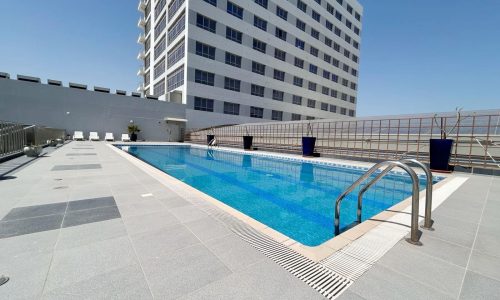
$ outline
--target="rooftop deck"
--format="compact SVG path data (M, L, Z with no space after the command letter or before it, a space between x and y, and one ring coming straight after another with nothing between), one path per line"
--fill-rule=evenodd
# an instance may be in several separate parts
M103 142L72 142L9 173L0 180L0 273L10 277L10 281L0 287L0 294L10 299L27 298L123 298L140 299L157 298L220 299L251 298L274 299L322 299L322 295L239 235L220 217L217 207L156 179L115 152ZM470 178L434 211L435 232L424 231L422 247L412 246L401 240L343 293L340 299L432 299L449 299L494 298L500 291L500 177L464 175Z

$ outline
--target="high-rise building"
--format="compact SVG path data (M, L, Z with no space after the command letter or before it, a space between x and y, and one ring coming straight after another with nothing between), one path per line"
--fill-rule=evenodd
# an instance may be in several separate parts
M237 123L270 120L299 120L355 116L356 109L360 46L362 6L354 0L140 0L139 9L143 14L139 21L139 26L144 29L137 41L145 46L138 57L144 64L137 74L145 79L138 89L146 94L157 96L161 100L187 104L187 116L191 123L201 126L228 123Z

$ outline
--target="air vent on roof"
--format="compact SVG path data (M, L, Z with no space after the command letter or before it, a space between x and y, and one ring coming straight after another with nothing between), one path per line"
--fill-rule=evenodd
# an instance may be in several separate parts
M29 76L21 75L17 75L17 80L24 81L32 82L36 83L40 83L40 78Z
M147 99L158 100L158 96L150 95L146 95L146 97Z
M111 91L109 90L111 89L102 87L94 86L94 91L99 92L105 93L109 93Z
M119 95L126 95L126 91L120 90L116 90L116 94Z
M85 90L87 89L87 85L80 84L76 83L71 83L70 81L69 86L70 88L81 89Z
M141 93L135 92L133 92L131 93L132 97L141 97Z
M4 72L0 72L0 78L9 79L10 79L10 75L9 74Z
M61 81L48 79L47 82L50 85L58 86L62 86L62 82Z

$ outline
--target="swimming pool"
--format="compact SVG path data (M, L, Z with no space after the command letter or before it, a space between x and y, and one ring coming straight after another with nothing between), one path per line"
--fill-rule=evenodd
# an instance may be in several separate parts
M307 246L317 246L334 237L334 201L344 190L364 173L365 169L330 164L314 163L299 159L291 159L242 153L233 151L216 150L187 146L142 146L126 146L128 153L245 214L262 223ZM366 220L410 196L412 188L410 176L395 172L386 176L369 190L364 196L362 220ZM356 219L358 188L343 201L341 208L341 229L346 230ZM425 189L425 178L420 178L420 188Z

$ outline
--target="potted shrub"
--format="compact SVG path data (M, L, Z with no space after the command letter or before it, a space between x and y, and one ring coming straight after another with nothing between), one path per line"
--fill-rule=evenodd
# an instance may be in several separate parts
M212 140L215 139L215 133L213 128L210 128L209 133L208 135L207 133L207 145L209 145Z
M137 133L141 131L140 130L139 127L135 124L129 124L128 127L128 131L130 135L130 140L134 142L137 141Z
M245 126L246 135L244 136L243 137L243 142L244 150L252 150L253 136L250 135L248 131L248 128Z
M24 154L29 157L37 157L41 154L43 149L42 146L30 145L28 147L28 145L23 148L23 150Z
M314 151L316 139L317 138L312 136L313 132L313 125L309 122L307 125L307 135L302 137L302 150L303 156L312 156L314 155Z
M462 108L456 108L457 118L455 124L450 128L452 129L447 130L446 125L443 124L443 117L440 118L440 123L438 123L437 118L437 114L434 115L433 120L438 128L439 128L442 136L438 139L429 139L429 152L430 170L443 171L447 172L450 171L449 163L452 151L454 140L449 138L449 136L453 130L457 127L460 122L461 116L461 112Z

